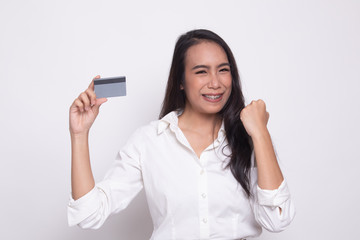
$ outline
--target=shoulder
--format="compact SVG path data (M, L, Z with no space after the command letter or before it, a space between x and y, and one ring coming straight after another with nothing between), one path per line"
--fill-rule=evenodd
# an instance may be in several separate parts
M158 129L159 123L160 125L160 120L154 120L145 125L138 127L133 133L130 137L129 141L135 140L139 141L144 140L147 138L152 138L156 137Z
M152 142L156 139L156 132L158 120L157 121L153 121L145 125L138 127L128 138L125 143L125 144L120 147L120 152L126 153L127 155L132 156L141 155L147 145Z
M148 140L153 141L162 136L164 131L171 125L177 125L178 116L178 112L172 111L174 112L171 112L161 119L152 121L147 124L140 127L136 129L134 133L131 135L130 140L139 142L148 141Z

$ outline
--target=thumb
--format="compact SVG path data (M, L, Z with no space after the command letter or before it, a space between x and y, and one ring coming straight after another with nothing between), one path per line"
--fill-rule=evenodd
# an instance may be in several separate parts
M98 98L100 99L96 99L95 105L98 105L99 106L106 102L107 102L107 98Z
M107 98L98 98L100 99L96 99L94 106L92 107L96 108L94 109L98 111L100 107L103 103L107 102Z

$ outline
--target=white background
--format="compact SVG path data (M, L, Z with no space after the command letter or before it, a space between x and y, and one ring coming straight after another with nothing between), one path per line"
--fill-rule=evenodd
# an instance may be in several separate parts
M359 234L359 166L360 102L357 95L360 89L360 1L339 0L325 1L316 0L282 1L89 1L0 1L0 159L0 239L132 239L137 240L150 239L152 225L143 191L138 195L126 210L110 218L100 230L84 230L67 226L66 208L70 191L70 141L68 129L68 110L73 100L85 89L97 73L104 77L126 75L128 96L111 99L101 107L101 112L91 131L91 157L95 178L99 182L114 159L117 152L132 132L140 126L157 119L164 94L174 45L179 35L195 28L207 28L216 32L228 42L236 57L247 102L261 98L266 102L270 117L268 127L271 134L297 209L297 215L287 230L279 234L265 232L259 239L301 240L306 239L357 239Z

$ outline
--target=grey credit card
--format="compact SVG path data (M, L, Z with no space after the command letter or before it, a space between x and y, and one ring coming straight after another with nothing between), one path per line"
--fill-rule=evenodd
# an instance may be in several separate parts
M120 77L114 77L95 79L94 82L94 90L97 98L106 98L111 97L126 96L126 79L125 75Z

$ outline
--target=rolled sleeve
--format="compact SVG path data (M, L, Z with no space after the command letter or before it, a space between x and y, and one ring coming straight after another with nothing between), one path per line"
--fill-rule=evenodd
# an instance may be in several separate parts
M278 189L271 190L267 190L261 189L257 184L257 195L259 204L264 206L275 207L279 207L286 201L290 198L290 193L287 184L286 180L284 179Z
M104 196L104 192L100 190L96 185L92 190L80 198L74 201L70 193L70 198L67 209L68 217L68 222L69 226L78 225L83 228L87 228L92 222L92 228L98 228L94 225L98 225L105 220L98 219L95 224L94 216L99 215L98 213L102 211L101 216L105 216L104 211L105 210L100 207L105 205L100 203L105 201L106 196Z
M292 221L295 215L295 209L290 193L285 177L284 179L278 188L273 190L267 190L261 189L255 182L253 189L253 197L251 203L256 221L264 228L271 232L280 232L286 229L286 228ZM281 214L280 212L279 208L281 208Z

